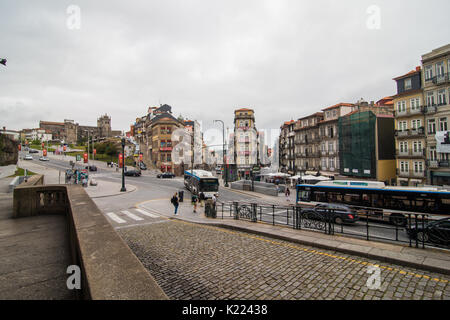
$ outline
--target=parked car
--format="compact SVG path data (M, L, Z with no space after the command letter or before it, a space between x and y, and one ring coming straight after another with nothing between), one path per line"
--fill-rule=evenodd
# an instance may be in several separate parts
M28 154L28 155L25 156L24 160L33 160L33 157L32 156Z
M126 167L124 171L125 176L134 176L136 177L141 176L141 171L134 168L130 169L126 169Z
M159 175L158 173L157 178L174 178L175 176L176 175L170 172L165 172L160 174Z
M422 226L422 222L418 222L417 229L415 223L405 228L408 235L411 239L417 240L421 242L429 242L439 244L450 245L450 217L443 219L432 221L425 222Z
M45 157L40 157L39 160L42 161L49 161L49 158Z
M140 162L139 161L139 166L140 170L147 170L147 168L145 164L146 163Z
M30 153L39 153L39 151L34 149L30 149L29 152Z
M359 217L356 210L350 208L344 205L339 204L327 203L322 204L318 204L312 208L303 211L303 215L308 218L328 221L332 221L337 224L353 223L359 220Z
M97 167L94 165L90 165L88 169L90 170L88 171L97 171Z

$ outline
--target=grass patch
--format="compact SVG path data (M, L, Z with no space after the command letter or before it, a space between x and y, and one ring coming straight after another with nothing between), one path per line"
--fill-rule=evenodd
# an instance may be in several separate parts
M25 170L22 168L20 168L18 167L14 175L9 176L9 177L24 176L25 174ZM28 169L27 174L28 176L35 175L37 174L33 172L29 170Z

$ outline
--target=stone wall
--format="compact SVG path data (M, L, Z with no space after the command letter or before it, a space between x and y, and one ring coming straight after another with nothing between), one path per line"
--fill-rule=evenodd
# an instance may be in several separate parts
M4 166L13 164L17 164L18 160L18 142L14 140L7 135L0 134L0 166Z

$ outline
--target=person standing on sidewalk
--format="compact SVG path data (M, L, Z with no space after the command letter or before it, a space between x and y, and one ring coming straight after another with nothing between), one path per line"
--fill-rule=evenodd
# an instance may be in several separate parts
M174 206L175 209L174 214L177 215L177 212L179 204L179 200L176 192L172 198L171 197L171 202Z
M286 196L286 200L289 201L290 201L289 196L290 198L290 191L288 187L286 187L285 196Z
M193 194L192 196L193 212L196 213L198 199L197 195Z

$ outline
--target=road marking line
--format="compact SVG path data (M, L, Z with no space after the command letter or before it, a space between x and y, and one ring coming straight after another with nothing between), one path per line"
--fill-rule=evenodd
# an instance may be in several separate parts
M105 214L111 219L118 223L125 223L126 221L117 216L115 213L111 212Z
M160 217L156 215L148 212L141 209L137 209L137 207L135 210L146 216L148 216L154 218L158 218Z
M263 241L269 243L281 246L293 248L307 252L322 255L326 255L326 253L318 251L312 249L302 248L302 247L290 244L287 244L272 240L264 239L257 236L248 235L242 232L231 231L219 227L215 227L198 224L185 221L171 219L170 221L191 225L195 226L214 230L222 232L236 235L249 238ZM371 266L377 266L381 268L397 272L401 275L400 271L405 272L401 270L396 268L391 268L363 261L357 260L350 258L335 256L335 258L359 264ZM447 283L450 281L445 279L432 278L432 280L438 282ZM424 278L428 276L407 272L412 275L418 278Z
M141 221L144 220L144 219L131 213L128 211L124 211L126 210L122 211L121 212L126 215L132 219L137 221Z

